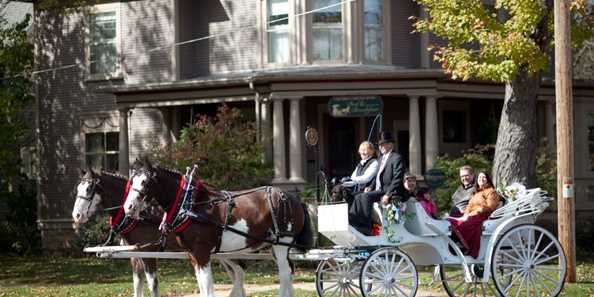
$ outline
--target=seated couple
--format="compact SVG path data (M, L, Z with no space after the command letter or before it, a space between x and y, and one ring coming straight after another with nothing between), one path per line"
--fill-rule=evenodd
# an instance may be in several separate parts
M459 206L454 206L448 219L451 222L453 238L462 244L464 252L472 257L477 258L480 250L480 243L482 232L482 223L488 219L492 212L499 207L501 199L494 188L493 183L489 175L485 172L479 172L473 187L471 188L467 186L473 178L472 168L465 166L460 169L462 184L471 198L467 200L467 205L460 200L454 202Z
M408 181L414 179L414 188L405 185L405 165L401 156L393 151L394 147L394 140L390 132L382 132L380 136L379 147L381 154L378 160L373 159L374 149L372 144L368 142L363 142L358 149L361 156L361 161L351 176L351 180L344 183L345 186L349 184L355 188L352 198L346 199L349 204L349 223L364 235L371 235L372 226L373 203L378 202L386 206L393 199L397 199L401 202L406 202L411 196L416 198L416 178L412 175L406 175ZM362 188L362 192L355 191Z

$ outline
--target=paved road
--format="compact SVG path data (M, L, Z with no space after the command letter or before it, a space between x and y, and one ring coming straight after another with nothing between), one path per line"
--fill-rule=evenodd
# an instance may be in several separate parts
M278 285L267 285L245 284L246 293L249 295L256 292L267 291L275 289L278 289ZM223 284L215 284L215 297L228 297L229 292L233 285ZM437 292L423 291L420 287L416 295L416 296L423 297L439 297L448 296L443 292ZM315 291L315 283L294 283L293 285L295 289L300 289L312 291ZM200 297L199 293L182 296L185 297Z

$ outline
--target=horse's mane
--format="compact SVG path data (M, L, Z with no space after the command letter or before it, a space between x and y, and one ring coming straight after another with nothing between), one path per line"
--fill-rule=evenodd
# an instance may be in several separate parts
M126 180L129 178L121 174L114 172L105 171L101 171L101 174L104 175L120 179Z

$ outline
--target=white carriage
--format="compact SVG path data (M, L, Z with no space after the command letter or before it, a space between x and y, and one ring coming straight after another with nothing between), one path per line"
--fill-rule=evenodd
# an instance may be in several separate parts
M337 245L333 249L312 250L307 254L316 255L321 260L316 273L316 286L319 297L336 296L416 296L419 281L417 266L434 266L434 279L440 281L449 296L556 296L562 291L566 270L566 261L562 248L554 235L545 229L534 224L537 216L545 210L552 199L539 189L520 189L514 200L510 199L493 213L488 220L484 222L479 255L476 259L463 254L461 250L450 238L450 223L446 220L437 220L429 217L419 203L411 199L404 208L405 219L384 227L379 236L365 236L349 225L346 204L328 204L318 206L318 231ZM386 211L375 207L386 225Z

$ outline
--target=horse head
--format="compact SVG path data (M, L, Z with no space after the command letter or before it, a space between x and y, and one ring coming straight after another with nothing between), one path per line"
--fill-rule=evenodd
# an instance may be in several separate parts
M130 178L131 186L124 204L124 210L126 214L134 218L140 218L140 212L148 206L146 200L148 196L153 196L151 192L155 190L156 180L156 170L152 163L146 157L141 159L136 159L132 166L132 170Z
M76 198L72 213L75 225L80 225L85 223L94 215L97 210L98 206L101 202L100 187L101 187L100 183L99 174L95 173L91 168L87 171L80 171L80 180L76 188Z

